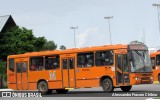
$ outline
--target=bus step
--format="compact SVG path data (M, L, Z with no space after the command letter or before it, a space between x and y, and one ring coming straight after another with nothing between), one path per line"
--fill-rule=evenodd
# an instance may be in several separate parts
M154 81L153 84L159 84L159 81Z
M65 90L74 90L74 88L65 88Z

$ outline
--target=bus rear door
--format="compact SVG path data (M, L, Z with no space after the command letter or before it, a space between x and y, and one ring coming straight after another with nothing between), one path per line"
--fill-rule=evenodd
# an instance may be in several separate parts
M65 88L74 88L75 86L75 56L73 55L68 54L66 55L61 56L61 62L62 68L61 66L62 70L62 81L63 79L62 86Z
M16 61L16 84L17 90L27 90L28 88L28 60L26 59L16 59L15 63Z
M117 85L129 85L130 83L129 73L129 69L127 57L127 54L116 54L116 77Z

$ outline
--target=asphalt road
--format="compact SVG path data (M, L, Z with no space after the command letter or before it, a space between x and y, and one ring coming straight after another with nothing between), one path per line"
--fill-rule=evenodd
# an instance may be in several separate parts
M142 97L144 96L140 97L139 96L137 97L116 97L109 94L108 96L108 94L103 92L102 88L83 88L79 89L71 90L66 94L58 94L54 91L51 93L53 94L45 95L41 98L37 98L35 99L42 100L54 100L52 99L57 100L118 100L116 99L125 100L146 100L148 98L154 98L149 96L147 97ZM137 93L152 92L157 91L160 95L160 84L154 84L150 85L137 85L133 86L130 92L127 92L131 94L132 93ZM116 88L113 93L118 93L116 94L125 93L121 91L122 90L118 88ZM16 98L16 100L21 99L27 99L32 100L30 99L34 99L36 98ZM2 98L5 100L5 99L7 100L12 98ZM13 97L12 99L14 99ZM156 100L158 100L157 98Z

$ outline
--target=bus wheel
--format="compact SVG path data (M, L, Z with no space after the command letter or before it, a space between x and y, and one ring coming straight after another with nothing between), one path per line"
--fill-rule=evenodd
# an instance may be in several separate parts
M44 81L42 81L38 83L38 91L43 95L47 94L49 91L47 83Z
M120 87L122 91L127 92L131 90L132 86L122 86Z
M104 79L102 83L102 87L105 92L112 92L114 89L113 84L111 79L107 78L105 79Z
M62 89L57 89L56 92L60 94L63 94L68 92L68 90Z

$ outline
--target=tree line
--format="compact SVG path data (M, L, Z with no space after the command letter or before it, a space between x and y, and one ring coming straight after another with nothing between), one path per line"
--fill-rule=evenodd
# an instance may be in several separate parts
M0 87L4 87L4 80L5 82L7 78L6 73L7 68L6 66L7 56L10 55L17 54L21 54L27 52L41 51L48 50L53 50L57 48L57 44L54 43L54 41L48 41L44 36L40 37L38 37L34 36L33 31L23 27L21 28L18 26L14 27L13 27L2 33L1 31L0 36L0 85L1 85ZM60 48L61 49L66 49L66 47L62 45ZM6 86L6 83L5 84Z
M5 61L8 55L17 54L21 54L21 53L37 51L49 50L53 50L57 48L57 45L53 42L55 41L47 41L47 40L44 36L42 37L35 37L33 34L32 30L27 29L23 27L21 28L17 26L15 27L14 27L10 29L9 29L5 32L4 33L0 33L0 52L1 60Z

